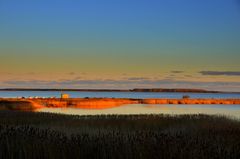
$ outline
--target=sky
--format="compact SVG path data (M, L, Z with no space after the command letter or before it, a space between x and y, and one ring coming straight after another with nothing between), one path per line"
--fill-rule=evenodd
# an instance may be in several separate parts
M121 89L144 88L198 88L210 90L240 91L240 0L234 0L160 0L41 0L0 0L0 88L108 88Z

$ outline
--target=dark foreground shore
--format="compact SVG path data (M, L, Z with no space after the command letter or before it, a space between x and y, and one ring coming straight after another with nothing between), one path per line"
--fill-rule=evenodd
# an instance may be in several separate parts
M10 111L0 111L0 158L8 159L9 158L39 159L46 158L60 159L65 158L90 158L139 159L180 158L185 159L192 158L196 159L219 158L240 158L240 122L219 116L195 115L168 116L166 115L140 115L118 116L75 116L28 112Z

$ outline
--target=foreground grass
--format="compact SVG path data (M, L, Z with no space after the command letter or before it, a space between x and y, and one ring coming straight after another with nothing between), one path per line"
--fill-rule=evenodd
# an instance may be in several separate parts
M112 158L116 159L139 158L137 159L146 158L152 159L157 158L200 158L240 158L240 122L219 116L195 115L168 116L166 115L154 115L104 116L75 116L42 113L8 111L0 111L0 158L25 158L29 159L56 158Z

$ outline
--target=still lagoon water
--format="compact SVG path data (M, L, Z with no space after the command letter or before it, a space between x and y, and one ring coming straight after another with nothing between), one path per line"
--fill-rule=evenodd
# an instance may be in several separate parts
M124 105L112 108L104 109L90 109L68 108L47 108L36 110L42 112L58 113L62 114L77 115L102 115L113 114L117 115L140 114L168 114L172 115L187 114L199 114L218 115L222 115L234 118L240 119L240 105L155 105L137 104L132 105ZM162 93L142 92L77 92L71 91L73 92L63 92L70 95L70 97L75 98L95 97L100 98L108 97L109 98L143 98L141 99L148 98L182 98L183 95L188 95L192 98L240 98L240 93L168 93L160 92ZM32 97L36 96L41 97L60 97L61 92L57 91L0 91L0 97L8 98L21 97Z
M38 110L40 112L45 112L56 113L74 115L110 115L108 114L117 115L121 115L148 114L164 114L173 115L194 114L199 114L218 115L222 115L233 118L238 119L240 119L240 105L154 105L138 104L134 104L132 105L123 105L118 107L105 109L90 109L68 108L46 108Z

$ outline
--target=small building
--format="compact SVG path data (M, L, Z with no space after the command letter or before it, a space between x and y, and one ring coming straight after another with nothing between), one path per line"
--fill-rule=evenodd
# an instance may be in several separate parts
M61 94L61 98L63 99L67 99L70 98L69 94Z
M183 97L181 98L185 99L189 99L191 97L188 95L183 95Z

